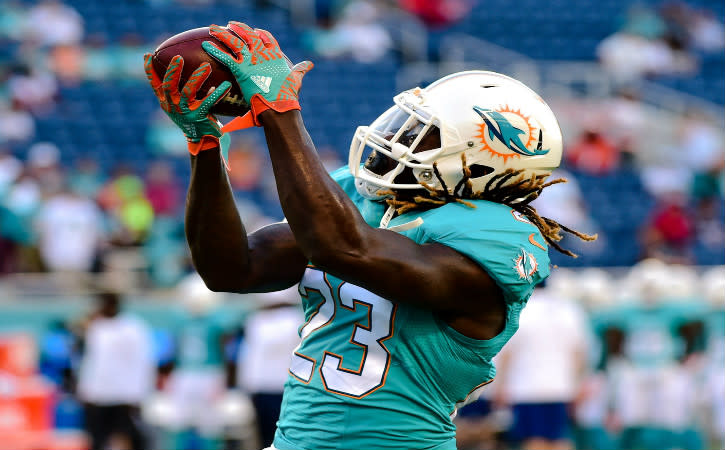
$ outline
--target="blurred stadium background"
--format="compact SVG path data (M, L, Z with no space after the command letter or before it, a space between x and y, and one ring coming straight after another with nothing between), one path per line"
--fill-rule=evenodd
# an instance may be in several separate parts
M142 55L170 35L192 28L236 19L272 31L291 60L311 59L317 66L304 80L302 104L308 129L329 169L343 164L355 126L369 123L390 105L393 94L463 69L492 69L520 79L544 96L558 116L565 135L565 160L559 173L571 181L548 189L537 205L541 212L582 231L600 233L593 246L569 242L581 256L575 260L552 253L555 269L546 291L564 302L554 307L578 311L577 342L583 342L584 366L553 400L544 390L514 394L507 382L537 385L558 372L549 359L505 366L484 399L461 413L461 448L516 448L510 406L517 401L563 401L571 406L569 449L722 449L725 432L725 126L725 4L718 0L664 1L602 0L598 1L412 0L51 0L35 1L3 0L0 7L0 449L85 449L90 445L84 429L84 403L99 401L83 368L93 357L90 331L97 318L97 294L110 289L122 293L122 309L148 337L148 345L119 344L128 354L151 348L154 373L136 384L153 386L136 403L153 441L147 448L180 449L261 448L259 425L265 418L254 413L260 395L279 395L274 373L283 371L290 341L286 339L294 292L275 297L210 295L194 279L183 235L183 203L189 168L183 137L160 110L143 74ZM282 218L261 132L252 130L233 136L230 180L249 229ZM260 369L257 348L281 368ZM116 435L110 448L131 448L129 439ZM517 382L515 367L535 367ZM564 345L540 351L565 353ZM553 336L549 342L567 342L566 336Z

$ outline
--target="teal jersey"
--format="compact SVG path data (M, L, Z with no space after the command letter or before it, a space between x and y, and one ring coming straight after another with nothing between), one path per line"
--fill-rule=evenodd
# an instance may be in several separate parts
M409 212L390 221L391 228L412 222L417 225L400 233L420 244L437 242L451 247L481 265L500 286L507 304L506 326L499 335L489 340L476 340L458 333L430 311L390 301L309 265L299 285L306 321L300 329L301 342L293 354L274 446L281 450L320 449L456 449L453 418L457 407L476 397L480 389L495 377L492 359L518 328L519 316L536 284L549 275L549 261L543 238L536 227L504 205L474 200L475 208L453 203L422 212ZM371 226L378 226L385 205L363 199L355 190L352 178L344 168L332 175L351 198ZM395 277L395 273L381 269L381 276Z
M179 325L178 333L179 347L176 363L179 368L188 369L199 369L222 368L224 363L222 348L222 340L225 333L225 326L219 318L213 315L205 315L203 316L188 316Z
M588 311L589 322L592 333L592 338L590 341L590 349L589 353L590 357L589 364L591 368L597 371L605 369L608 356L612 349L608 348L606 336L606 332L611 325L610 320L611 310L608 308L595 308Z
M683 325L689 322L702 319L704 310L700 302L694 300L688 302L682 301L661 303L656 305L637 304L624 306L612 311L609 317L609 323L620 327L626 335L624 349L625 355L634 365L645 368L652 368L673 363L684 355L685 343L678 329Z

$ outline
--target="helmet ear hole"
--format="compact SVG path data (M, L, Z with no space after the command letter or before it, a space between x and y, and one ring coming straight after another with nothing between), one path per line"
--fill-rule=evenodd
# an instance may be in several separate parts
M484 176L494 172L494 168L492 167L479 164L472 164L468 166L471 173L470 178L476 178Z

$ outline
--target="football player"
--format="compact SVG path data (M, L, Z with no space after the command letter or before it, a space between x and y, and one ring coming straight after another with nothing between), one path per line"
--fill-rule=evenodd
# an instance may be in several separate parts
M292 355L280 418L273 444L276 449L456 449L453 419L458 406L474 398L496 375L491 359L517 330L519 314L536 285L549 275L548 245L569 254L558 245L562 229L585 239L594 239L539 216L530 204L548 184L545 177L561 162L562 140L559 125L547 104L524 84L503 75L481 71L461 72L443 78L424 89L412 89L395 96L393 105L369 126L359 127L353 136L348 165L329 175L320 161L302 120L298 98L302 77L313 65L307 61L290 68L271 33L232 21L226 28L212 25L209 33L225 44L226 50L205 41L203 48L232 71L252 109L240 122L264 127L285 221L247 233L235 207L222 156L226 136L218 122L208 111L229 89L228 81L199 101L195 93L211 69L203 64L180 90L181 57L174 58L163 80L155 75L146 56L147 73L164 109L185 132L190 144L192 172L186 212L186 231L195 267L212 290L242 293L279 290L299 283L306 320L300 329L301 342Z

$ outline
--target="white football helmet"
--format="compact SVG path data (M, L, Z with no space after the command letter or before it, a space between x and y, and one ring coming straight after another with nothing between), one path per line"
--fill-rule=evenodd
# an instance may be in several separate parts
M604 309L615 303L616 298L615 291L616 291L615 284L610 274L603 269L595 267L590 267L578 272L577 281L580 299L589 310L599 310Z
M547 175L560 164L562 152L562 137L559 125L551 109L537 94L522 83L499 73L484 71L465 71L446 76L423 89L417 88L405 91L394 97L394 105L368 126L358 127L352 141L349 156L349 169L356 179L357 190L368 199L380 199L384 197L377 192L382 189L421 189L420 181L438 189L443 187L433 172L433 163L436 163L442 179L451 194L463 176L461 154L465 154L467 164L472 172L471 180L474 192L482 190L490 178L509 169L523 169L525 178L540 174ZM413 169L404 173L405 168Z
M183 307L193 316L202 316L212 311L222 303L222 298L221 293L210 291L200 276L196 272L192 272L180 281L177 287L178 294L181 298Z
M634 265L629 271L626 277L627 283L633 287L633 291L638 301L643 301L650 305L659 303L667 294L668 285L667 280L670 276L670 269L668 264L656 258L647 258Z

